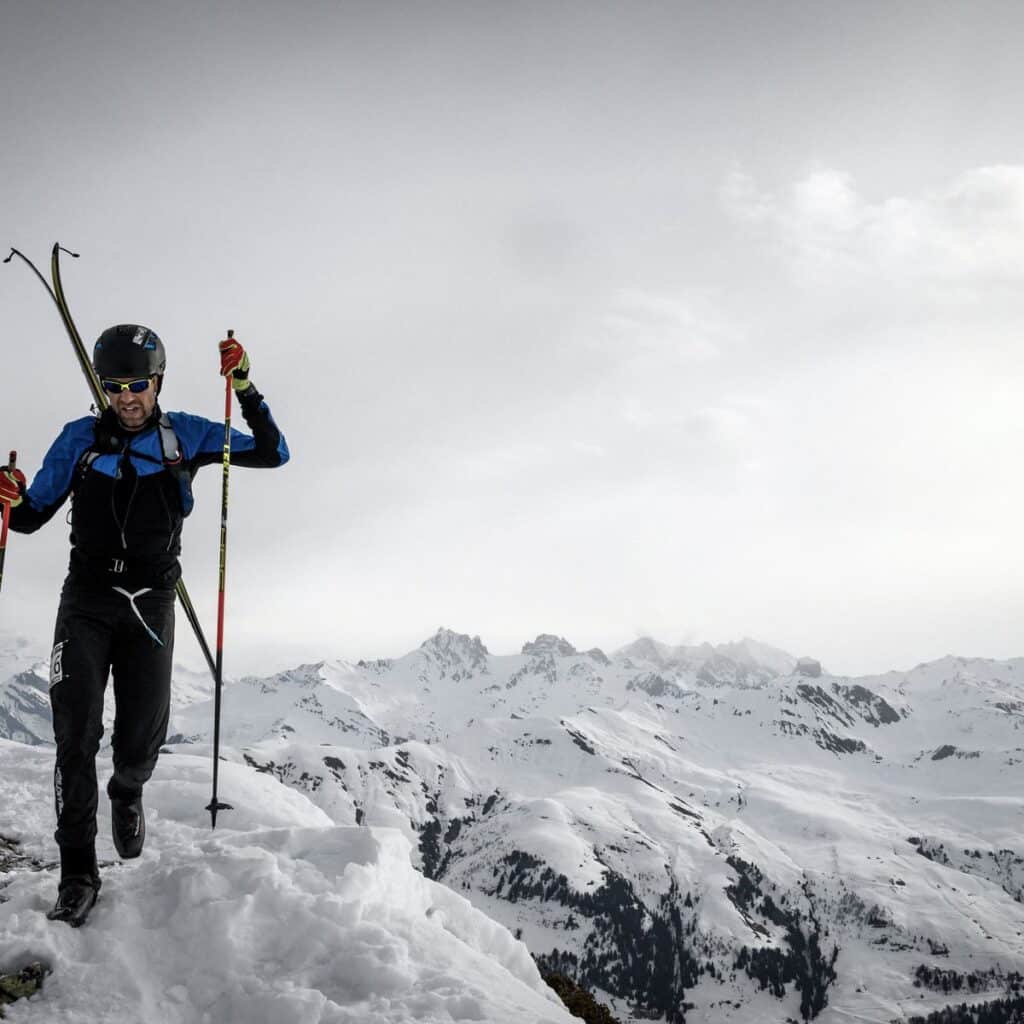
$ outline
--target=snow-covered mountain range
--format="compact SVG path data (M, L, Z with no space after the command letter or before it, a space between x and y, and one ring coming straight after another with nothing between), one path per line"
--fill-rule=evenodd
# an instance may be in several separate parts
M514 656L492 655L479 639L442 629L409 655L371 662L320 661L264 678L247 677L225 687L221 747L233 774L224 775L223 796L232 802L228 780L254 779L288 791L333 827L398 830L410 841L414 865L519 937L543 966L571 975L609 1004L620 1021L893 1021L960 1001L993 999L1021 987L1024 951L1024 661L948 658L907 671L853 679L829 675L818 664L754 642L672 648L645 638L618 652L578 651L563 638L542 634ZM9 642L0 642L0 737L35 746L47 739L46 666ZM181 673L167 751L151 787L197 754L209 756L212 714L206 681ZM197 800L194 825L201 827L204 801ZM17 826L3 813L0 831ZM150 843L162 843L158 821Z

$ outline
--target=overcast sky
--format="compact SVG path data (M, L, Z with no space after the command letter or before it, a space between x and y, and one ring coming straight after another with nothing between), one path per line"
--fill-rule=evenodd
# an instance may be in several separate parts
M250 349L254 374L291 446L293 461L281 471L233 473L229 530L227 674L329 657L399 656L442 625L479 635L494 653L509 653L543 630L609 649L647 634L671 643L757 638L850 674L905 667L948 653L1002 657L1023 654L1024 176L1022 9L1017 3L642 3L62 2L0 5L1 239L45 263L56 239L83 255L64 264L65 287L83 337L125 320L153 326L170 352L163 407L221 416L216 342L230 326ZM23 265L0 266L2 452L14 447L31 476L63 422L87 413L90 398L52 305ZM11 538L0 602L0 625L48 641L68 551L63 512L40 534ZM197 481L198 509L185 527L185 578L213 638L221 473L211 467ZM178 658L201 663L182 616Z

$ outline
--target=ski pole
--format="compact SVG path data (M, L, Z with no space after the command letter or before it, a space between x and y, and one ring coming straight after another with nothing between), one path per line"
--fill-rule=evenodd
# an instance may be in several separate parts
M2 528L0 526L0 586L2 586L3 574L3 569L6 551L9 520L11 510L11 506L9 502L3 502ZM16 467L17 452L12 450L9 455L9 462L6 470L13 472Z
M218 608L216 650L213 764L213 788L211 802L206 808L211 813L211 828L215 828L218 809L233 809L231 805L218 801L217 795L221 701L223 678L223 653L227 534L227 522L231 441L231 418L232 376L229 372L226 377L224 427L220 543ZM227 330L227 339L233 339L233 330Z

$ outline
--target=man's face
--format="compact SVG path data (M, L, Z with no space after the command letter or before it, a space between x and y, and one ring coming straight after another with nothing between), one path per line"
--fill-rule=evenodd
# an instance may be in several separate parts
M146 379L132 378L104 378L103 387L108 396L109 401L123 428L130 431L139 430L146 424L156 405L157 395L154 376ZM117 390L115 384L134 384L136 391L128 387ZM146 387L138 391L144 380Z

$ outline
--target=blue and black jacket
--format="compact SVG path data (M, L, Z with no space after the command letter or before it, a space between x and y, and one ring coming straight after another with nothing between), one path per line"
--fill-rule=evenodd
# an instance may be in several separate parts
M178 560L183 521L192 509L191 480L200 467L223 461L224 424L183 412L161 413L158 406L146 427L138 431L124 431L112 409L67 423L48 451L21 504L11 510L10 529L28 534L42 527L71 496L71 552L69 579L84 584L112 584L131 587L173 588L182 571ZM289 459L288 446L260 393L252 386L239 394L239 404L251 435L231 430L231 464L237 466L274 468Z

